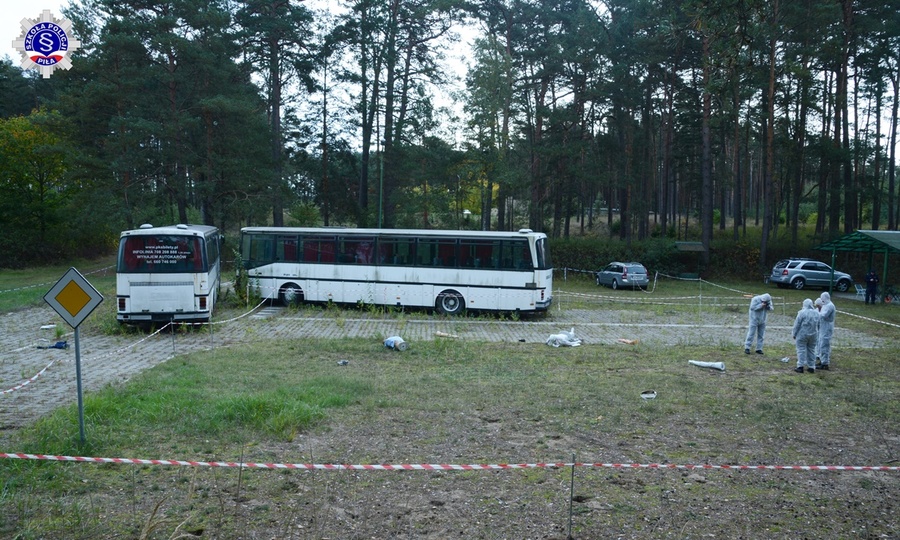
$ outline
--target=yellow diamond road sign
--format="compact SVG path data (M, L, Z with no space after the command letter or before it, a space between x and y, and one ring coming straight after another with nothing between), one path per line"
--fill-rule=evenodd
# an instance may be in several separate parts
M74 268L70 268L58 282L45 294L44 299L68 324L74 328L78 327L83 321L103 300L103 296Z

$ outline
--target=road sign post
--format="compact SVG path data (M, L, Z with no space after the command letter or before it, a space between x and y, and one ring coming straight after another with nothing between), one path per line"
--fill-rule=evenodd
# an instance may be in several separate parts
M45 295L44 299L74 330L76 365L76 374L80 440L81 444L85 444L84 414L80 354L80 337L79 326L90 313L103 301L103 297L73 266L63 276Z

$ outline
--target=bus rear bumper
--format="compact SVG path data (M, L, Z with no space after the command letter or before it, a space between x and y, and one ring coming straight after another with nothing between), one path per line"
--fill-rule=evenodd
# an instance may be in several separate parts
M117 313L117 320L122 323L148 323L157 322L161 323L170 322L208 322L211 318L210 312L206 311L204 312L189 312L167 313Z

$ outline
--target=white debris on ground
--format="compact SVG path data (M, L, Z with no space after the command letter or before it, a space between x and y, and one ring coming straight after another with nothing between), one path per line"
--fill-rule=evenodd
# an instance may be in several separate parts
M563 331L559 333L550 335L546 341L546 344L554 347L567 346L581 346L581 340L575 336L574 327L569 331Z

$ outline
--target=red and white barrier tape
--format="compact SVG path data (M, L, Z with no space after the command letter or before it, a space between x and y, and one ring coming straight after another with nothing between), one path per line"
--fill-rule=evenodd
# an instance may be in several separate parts
M892 466L787 465L713 465L709 464L695 465L663 464L594 463L578 462L499 464L317 464L301 463L297 464L213 461L194 461L172 460L60 456L20 453L0 453L0 459L42 460L47 461L175 466L271 469L322 470L415 471L463 471L582 467L626 469L675 469L692 470L696 469L717 470L786 470L809 471L863 471L896 472L900 471L900 467Z
M33 382L37 379L51 367L59 359L54 359L56 360L51 361L48 365L28 380L24 381L13 387L2 391L0 391L0 395L3 395L14 392L28 385Z
M837 312L843 315L847 315L853 317L867 321L881 324L894 327L896 328L900 328L900 325L860 315L853 313L848 312L841 310L837 310Z
M56 282L47 282L45 283L41 283L28 286L24 286L5 290L0 290L0 294L30 289L50 285L52 285ZM104 267L93 271L84 273L85 276L94 274L108 270L114 267L112 265L110 266Z

